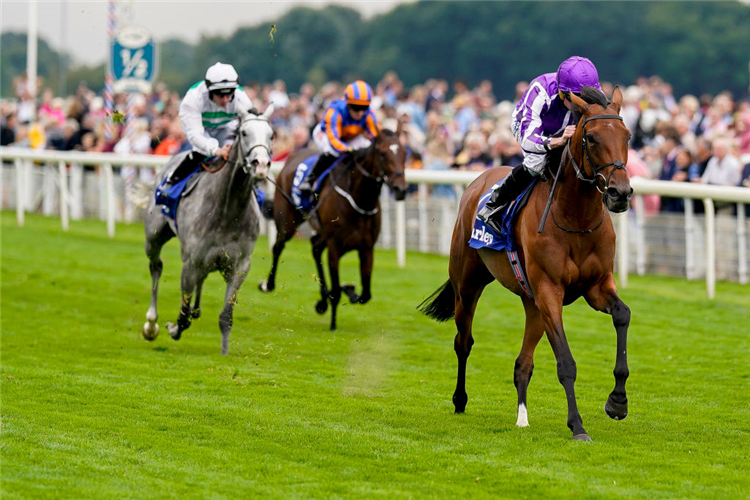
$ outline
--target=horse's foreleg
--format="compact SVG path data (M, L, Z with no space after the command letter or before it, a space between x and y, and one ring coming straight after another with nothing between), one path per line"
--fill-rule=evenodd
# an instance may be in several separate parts
M224 272L224 278L227 284L224 302L224 306L219 318L219 324L222 335L222 340L221 355L227 355L230 335L233 324L233 310L237 300L237 295L242 284L250 268L250 256L237 262L230 271Z
M539 311L531 300L524 298L524 304L526 315L526 319L524 335L521 351L515 363L514 376L514 384L517 390L518 398L518 408L517 421L516 425L519 427L528 427L527 394L528 386L533 373L534 364L533 359L535 349L544 332L544 325Z
M358 303L363 304L367 303L371 298L371 279L373 266L374 256L373 248L369 248L359 249L360 269L360 274L362 286L362 293L358 298Z
M281 213L275 214L275 221L277 229L277 233L276 240L273 247L273 256L272 267L266 280L259 283L259 291L268 292L275 290L275 279L278 268L279 258L285 247L286 242L295 234L298 224L296 220L293 208L290 205L288 211ZM287 208L288 202L284 201L284 205L281 209Z
M604 407L605 411L610 418L617 420L624 419L628 413L628 404L625 387L629 372L627 360L627 336L631 315L630 310L617 294L614 279L610 276L602 286L594 289L586 295L587 302L595 309L610 314L612 317L617 336L617 349L615 366L614 370L615 384L614 390L610 394Z
M172 323L167 323L167 328L171 337L175 340L179 340L183 331L190 327L191 321L191 302L198 279L197 272L195 268L190 264L184 262L181 278L181 287L182 301L181 306L176 324Z
M319 234L317 234L311 238L311 240L313 257L315 262L318 275L321 297L321 299L315 304L315 309L318 314L324 314L328 307L329 293L326 282L325 275L322 263L322 254L326 247L326 242L320 238Z
M330 329L332 331L336 330L336 319L337 309L341 296L341 291L339 275L339 259L340 261L339 250L333 245L328 245L328 257L329 271L331 283L331 287L329 291L329 297L332 311Z
M577 368L564 331L562 319L562 308L564 293L562 288L550 283L541 283L537 295L537 304L539 304L541 314L550 343L557 361L557 367L558 379L564 388L568 404L568 415L567 424L573 433L573 440L591 441L591 439L584 429L582 423L582 418L577 407L574 387L577 376Z

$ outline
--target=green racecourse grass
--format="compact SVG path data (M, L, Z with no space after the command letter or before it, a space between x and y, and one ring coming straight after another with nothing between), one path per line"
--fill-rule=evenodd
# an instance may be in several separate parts
M108 239L103 222L72 222L69 233L61 233L58 220L27 215L25 228L17 228L13 213L2 213L2 404L1 485L3 498L385 498L747 498L750 494L750 328L750 287L719 282L715 301L706 300L704 282L633 276L621 295L633 312L629 341L629 417L623 421L610 421L601 408L613 386L615 336L610 317L593 311L582 300L565 309L566 330L578 367L577 400L592 443L573 442L567 426L565 398L548 341L540 343L529 393L529 428L516 428L516 393L511 379L524 325L520 300L496 284L488 288L478 306L474 345L467 372L468 412L454 416L451 400L456 373L452 323L438 324L418 314L414 307L447 279L446 257L408 254L406 270L397 269L393 251L377 251L372 301L365 306L341 306L338 332L327 331L329 316L316 316L313 306L318 294L308 242L293 240L283 257L277 291L264 296L256 288L270 266L267 239L259 240L249 276L239 296L228 357L221 357L218 318L224 285L217 273L207 279L201 318L175 343L163 326L177 317L180 263L176 239L165 247L160 303L161 335L153 342L143 341L140 332L148 305L150 284L141 226L118 226L116 239ZM358 281L354 254L344 259L343 279Z

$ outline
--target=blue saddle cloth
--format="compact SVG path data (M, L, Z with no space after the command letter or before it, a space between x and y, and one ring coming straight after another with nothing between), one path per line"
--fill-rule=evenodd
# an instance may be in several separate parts
M318 178L313 185L313 193L308 197L303 197L300 188L301 183L308 177L320 155L313 155L300 162L296 169L292 184L291 193L291 197L296 207L304 212L311 210L315 206L316 197L320 192L323 180L342 159L342 156L336 159L331 166L326 169Z
M176 217L180 200L191 178L202 169L199 165L195 170L188 175L183 179L172 185L167 185L168 176L160 182L155 191L155 196L156 204L161 206L162 213L175 222L175 227L178 227ZM255 189L256 199L261 210L265 199L265 195L264 191L260 189Z
M489 248L494 250L511 252L515 251L515 241L513 235L513 227L521 208L526 204L521 202L532 190L538 179L537 177L524 192L519 196L500 214L501 222L502 234L498 235L479 218L475 218L472 234L469 242L469 246L476 249L485 248ZM486 193L479 200L477 212L484 208L492 193L496 189L505 181L505 178L496 184Z
M155 193L155 198L156 204L161 206L162 213L175 222L175 226L177 226L176 216L180 199L189 181L196 173L200 171L200 166L197 166L194 171L178 182L172 185L167 185L168 176L163 179L157 187Z

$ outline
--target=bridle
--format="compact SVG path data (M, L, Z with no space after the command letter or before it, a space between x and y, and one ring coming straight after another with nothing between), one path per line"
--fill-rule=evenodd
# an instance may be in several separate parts
M352 161L355 167L365 178L370 179L381 185L384 183L390 187L393 187L389 179L389 175L385 170L382 165L383 162L388 162L385 153L381 152L373 143L372 147L376 149L378 157L373 161L377 170L374 174L366 170L357 159L356 157L352 156ZM390 175L394 177L404 176L404 170L394 170Z
M248 162L247 159L251 152L256 148L260 147L264 149L268 152L269 158L272 156L271 149L263 143L259 143L253 146L244 155L241 137L240 140L235 142L238 151L237 152L238 158L240 158L242 162L242 167L245 174L250 175L252 171ZM215 173L222 169L227 163L228 159L224 159L222 163L217 168L210 168L205 163L200 164L208 173ZM266 118L262 116L252 116L242 121L239 128L241 129L244 124L249 121L265 121L270 125L270 121Z
M625 162L619 160L602 165L598 165L591 159L589 151L586 131L585 127L588 122L599 119L614 119L623 121L622 117L618 115L598 115L585 118L582 124L582 149L585 157L593 171L593 175L589 177L583 169L579 167L570 150L570 142L566 145L566 149L574 168L577 178L586 183L592 184L600 193L604 195L609 186L610 181L615 171L621 169L627 172L626 166ZM606 178L600 171L609 166L613 166ZM604 181L604 189L600 189L597 177L601 177Z
M238 155L242 162L243 169L246 174L250 174L251 170L248 161L248 157L253 150L257 148L264 148L267 152L270 159L272 156L271 148L265 144L260 142L250 147L247 151L243 153L243 141L240 139L237 143L238 151ZM268 123L271 127L269 119L261 115L257 116L250 116L241 122L240 129L249 121L263 121Z

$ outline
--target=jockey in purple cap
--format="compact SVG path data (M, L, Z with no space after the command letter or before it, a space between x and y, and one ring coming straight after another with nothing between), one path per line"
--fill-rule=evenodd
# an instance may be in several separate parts
M590 86L601 90L596 68L588 58L574 56L562 62L556 73L544 74L533 80L517 105L513 114L511 128L516 139L523 149L524 162L513 169L502 184L494 190L484 208L478 213L478 217L500 235L499 221L494 216L521 194L543 170L546 155L551 149L562 147L575 132L575 125L571 102L564 99L563 92L570 92L580 94L582 86Z

